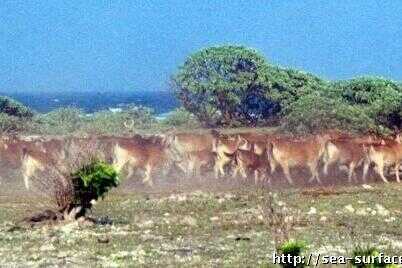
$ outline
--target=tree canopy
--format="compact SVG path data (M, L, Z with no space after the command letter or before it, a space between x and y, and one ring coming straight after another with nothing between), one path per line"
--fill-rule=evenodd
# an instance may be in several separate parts
M208 126L249 125L255 125L274 120L283 107L300 96L318 88L324 87L326 83L313 75L290 69L285 69L269 64L261 54L252 49L241 46L220 46L207 48L190 55L172 79L176 94L186 109L197 116L199 120Z
M189 56L172 79L172 84L179 99L185 109L196 116L200 122L207 126L235 126L280 125L286 129L312 132L332 128L337 128L353 131L367 131L388 132L395 128L402 129L402 84L382 78L370 77L364 77L348 80L331 82L320 78L312 74L288 68L284 68L268 63L264 57L256 51L247 47L227 45L207 48L201 50Z

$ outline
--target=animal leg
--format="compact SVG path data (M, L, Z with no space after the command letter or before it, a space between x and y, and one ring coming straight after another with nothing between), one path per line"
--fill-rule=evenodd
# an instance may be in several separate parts
M376 170L377 172L380 176L382 180L386 183L388 183L388 180L385 178L384 173L384 164L382 160L381 162L377 163L377 167Z
M367 174L369 169L370 163L370 162L366 160L364 161L363 172L363 176L362 178L364 183L366 183L367 179Z
M151 165L147 164L149 165L146 165L145 170L145 175L143 181L144 184L148 184L148 186L152 187L153 185L152 176L151 178L152 173L152 169Z
M349 165L348 180L349 183L352 183L354 172L354 171L356 164L353 160Z
M292 184L293 186L293 181L291 177L289 168L288 163L285 163L281 165L286 178L288 180L289 184Z
M309 180L309 182L313 182L315 178L317 181L317 182L321 184L322 183L319 177L317 166L317 163L311 163L309 166L311 174L311 176Z

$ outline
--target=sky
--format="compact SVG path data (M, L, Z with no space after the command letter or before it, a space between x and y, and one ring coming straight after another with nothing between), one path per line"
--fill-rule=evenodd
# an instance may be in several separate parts
M326 79L347 79L357 76L370 75L381 76L395 80L402 80L402 1L394 0L297 0L255 1L225 0L182 1L170 0L150 1L142 0L112 1L92 0L46 1L24 0L0 0L0 92L53 91L69 91L168 90L168 80L188 55L208 46L228 44L245 45L256 49L262 53L270 63L299 69L316 74Z

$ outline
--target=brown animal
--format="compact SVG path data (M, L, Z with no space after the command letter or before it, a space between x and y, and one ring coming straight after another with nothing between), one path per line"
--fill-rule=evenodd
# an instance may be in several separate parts
M275 172L276 165L280 165L289 183L294 184L290 174L290 168L299 166L302 167L308 167L311 173L311 176L308 182L312 182L315 178L320 184L321 182L319 177L318 168L319 161L323 154L325 147L325 143L328 137L324 136L316 136L302 140L294 140L287 138L278 138L271 142L270 156L271 154L271 173Z
M238 149L235 154L236 167L233 175L236 176L239 171L244 179L246 179L250 171L254 173L255 184L257 184L264 181L267 174L268 170L269 161L265 146L260 154L254 153L254 144L252 144L250 150L246 150Z
M214 169L215 176L218 178L221 176L225 176L225 167L234 160L234 156L235 152L239 149L250 150L250 144L243 138L239 135L221 135L216 138L216 159Z
M186 157L188 164L187 170L186 170L188 175L192 175L198 177L201 173L202 170L208 169L213 167L215 163L216 156L216 152L212 152L208 150L204 150L200 151L187 152Z
M399 171L400 165L402 161L402 148L401 139L399 135L397 135L394 141L384 141L380 144L372 144L368 146L364 146L364 150L365 150L368 161L369 161L375 164L375 170L380 176L382 180L386 183L388 183L388 181L384 175L384 168L394 166L396 181L400 183ZM366 167L363 172L363 178L365 178L368 170Z
M46 170L49 166L55 166L62 167L61 163L66 158L63 142L64 141L56 139L40 140L24 140L22 139L18 141L14 141L14 145L13 149L17 154L21 156L20 165L23 178L26 189L30 189L31 179L38 172L42 172Z
M325 147L325 151L323 157L323 164L324 162L323 171L324 175L328 175L328 168L335 164L348 166L348 181L351 182L354 177L355 179L355 168L364 163L364 166L368 165L363 148L363 144L358 142L351 139L340 139L336 140L332 140L326 143Z
M202 134L188 133L177 133L179 134L174 134L167 137L168 143L176 150L180 153L199 151L207 150L208 151L214 151L215 149L214 143L215 139L215 135L211 133Z
M120 172L124 166L128 166L128 177L131 177L133 173L136 169L144 170L145 172L143 180L143 183L153 187L153 177L154 173L158 168L169 167L169 148L160 139L149 139L138 136L131 138L116 138L113 152L114 154L114 165L117 171Z
M211 133L202 134L188 133L180 133L168 135L165 138L165 143L170 149L171 156L174 160L175 164L179 169L185 173L187 173L189 164L187 157L188 153L204 151L213 152L216 150L215 147L216 138L219 134L215 131L211 131Z

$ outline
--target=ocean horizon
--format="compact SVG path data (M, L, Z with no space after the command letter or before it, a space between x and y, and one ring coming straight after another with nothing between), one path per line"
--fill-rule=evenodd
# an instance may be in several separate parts
M168 91L121 91L119 92L34 92L29 92L25 93L21 92L8 93L0 92L0 96L8 96L22 103L36 112L46 113L61 107L75 107L81 109L87 113L93 113L98 111L119 108L121 108L129 104L139 105L148 107L152 109L156 115L163 115L173 110L179 106L178 102L173 93Z

